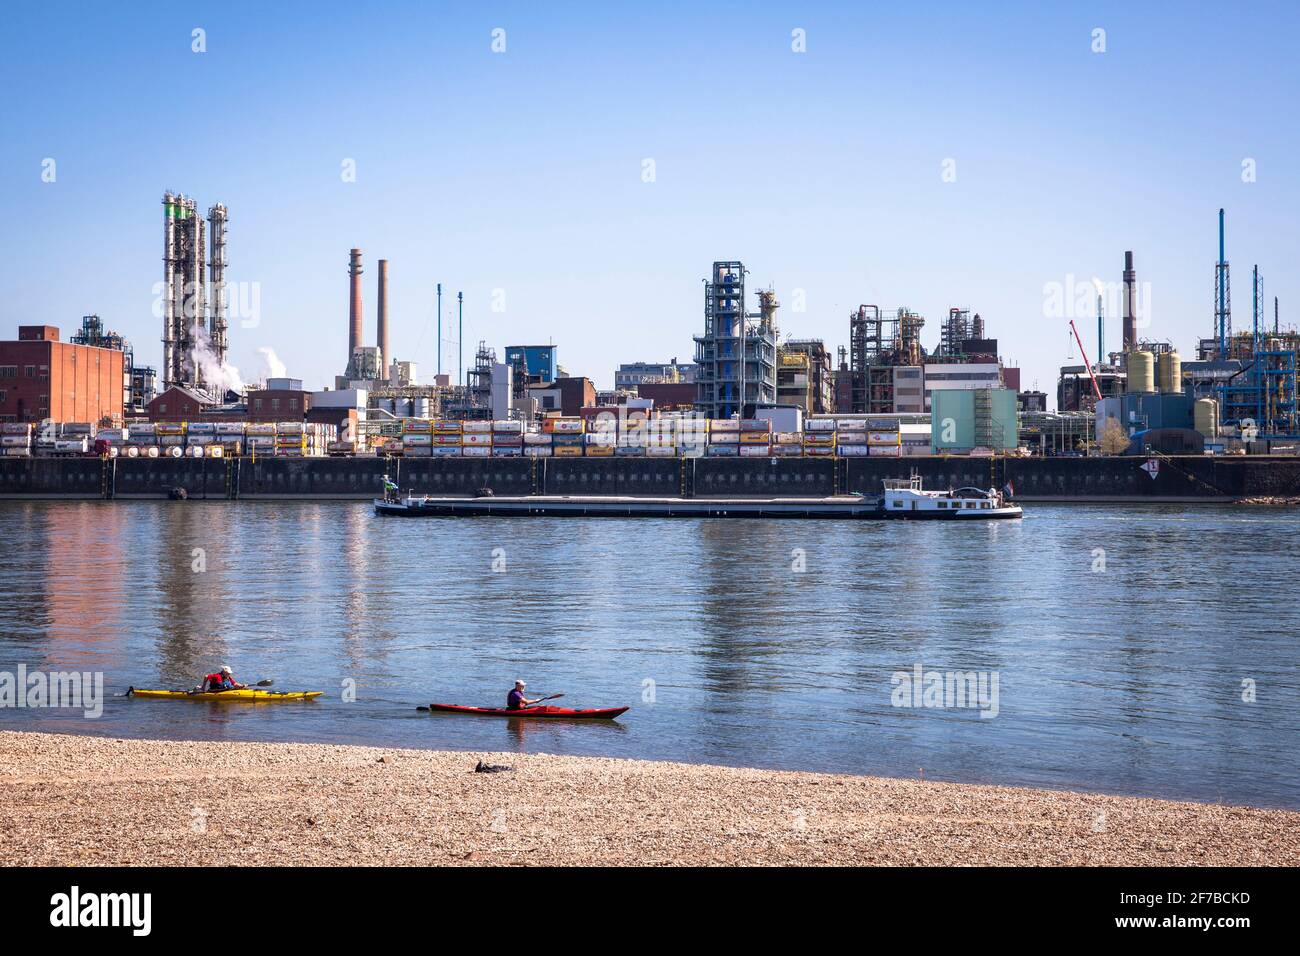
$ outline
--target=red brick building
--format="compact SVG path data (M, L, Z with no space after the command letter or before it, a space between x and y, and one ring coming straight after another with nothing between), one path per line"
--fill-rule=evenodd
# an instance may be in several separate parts
M247 391L247 420L252 422L304 421L311 406L311 393L303 390L283 389L255 389Z
M181 386L174 385L156 396L148 404L146 413L149 420L155 422L187 422L206 417L204 413L215 405L209 396Z
M656 410L693 410L698 390L695 383L644 383L637 386L638 397L654 400Z
M29 325L18 327L18 340L0 342L0 421L38 422L48 418L58 422L120 422L123 414L125 359L123 351L59 342L59 329L53 326Z
M562 377L555 380L554 387L559 389L561 402L561 414L567 417L578 416L583 408L595 405L596 393L594 385L589 378L581 377Z

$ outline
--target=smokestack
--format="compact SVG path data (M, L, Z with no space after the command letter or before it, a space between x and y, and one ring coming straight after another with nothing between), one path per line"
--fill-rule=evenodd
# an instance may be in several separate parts
M363 271L361 262L362 250L354 247L350 252L349 274L350 280L349 337L348 366L351 367L356 349L363 344L363 305L361 277Z
M1125 252L1125 267L1123 275L1124 290L1123 319L1123 347L1126 352L1131 350L1137 345L1134 306L1135 284L1135 272L1133 264L1133 254L1130 250Z
M391 357L389 349L388 282L388 259L378 259L378 315L377 344L381 352L382 361L384 366L380 372L384 372L391 363Z

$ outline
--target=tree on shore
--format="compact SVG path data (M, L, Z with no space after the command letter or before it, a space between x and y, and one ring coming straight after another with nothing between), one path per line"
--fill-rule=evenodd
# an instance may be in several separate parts
M1127 449L1131 442L1130 438L1126 430L1118 420L1112 417L1107 419L1102 429L1099 440L1099 445L1103 454L1110 456L1122 455Z

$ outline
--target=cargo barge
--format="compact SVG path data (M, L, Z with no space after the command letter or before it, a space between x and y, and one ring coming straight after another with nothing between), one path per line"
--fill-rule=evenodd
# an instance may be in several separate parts
M944 492L922 490L920 477L885 480L884 494L877 497L850 494L819 497L744 498L529 495L455 497L409 496L373 500L378 515L409 517L453 517L457 516L546 517L779 518L871 520L970 520L1013 519L1022 517L1022 508L1007 501L998 491L967 488Z

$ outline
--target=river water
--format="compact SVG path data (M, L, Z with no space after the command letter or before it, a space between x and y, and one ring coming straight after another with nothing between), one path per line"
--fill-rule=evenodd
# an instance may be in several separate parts
M134 686L182 688L227 662L242 681L274 678L276 688L325 690L312 704L246 705L107 698L97 718L73 709L0 707L0 729L219 740L294 740L481 751L524 751L629 757L1047 787L1300 808L1297 572L1300 568L1300 512L1239 507L1029 505L1023 521L991 523L464 518L413 520L376 517L368 504L348 502L88 502L0 501L0 672L102 671L106 695ZM498 705L517 676L533 695L564 692L569 706L632 706L617 723L553 723L432 715L414 709L429 701ZM943 692L945 676L973 674L969 698Z

